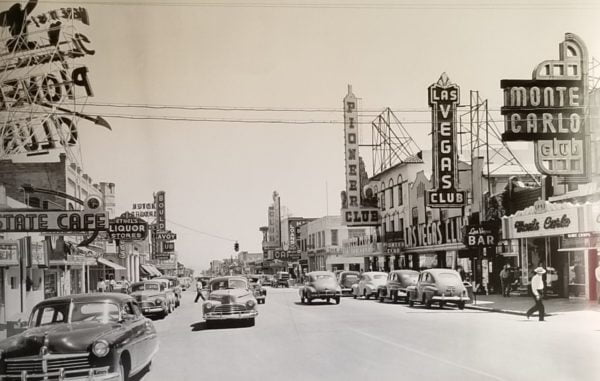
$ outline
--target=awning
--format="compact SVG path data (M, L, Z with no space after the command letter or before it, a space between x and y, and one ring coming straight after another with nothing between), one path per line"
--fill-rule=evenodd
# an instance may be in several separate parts
M162 276L162 273L152 265L148 264L144 264L140 265L141 269L150 276Z
M115 270L126 270L126 268L118 264L106 259L102 258L97 258L97 262L100 264L113 268Z

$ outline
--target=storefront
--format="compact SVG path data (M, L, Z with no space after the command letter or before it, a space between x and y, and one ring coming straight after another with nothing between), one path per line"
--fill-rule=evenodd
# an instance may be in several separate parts
M518 267L520 271L520 280L522 285L526 286L533 275L533 271L537 266L546 268L545 280L546 294L562 297L577 296L589 288L589 281L585 276L589 268L589 264L585 257L587 248L573 246L573 242L564 238L581 232L584 227L584 206L570 203L551 203L547 201L537 201L534 205L502 219L502 234L504 240L518 240Z

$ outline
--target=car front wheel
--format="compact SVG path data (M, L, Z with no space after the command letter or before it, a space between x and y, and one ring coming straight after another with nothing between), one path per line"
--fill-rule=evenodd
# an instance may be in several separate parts
M458 303L458 307L461 311L462 310L465 308L465 302L460 302Z
M119 361L118 373L118 377L119 381L125 381L129 380L129 375L128 368L123 358L121 357Z
M335 303L338 304L340 303L340 297L338 296L336 297L335 298Z
M379 302L382 303L384 302L385 298L385 296L384 296L382 291L379 291L378 296Z
M408 301L408 305L411 307L415 306L414 305L414 301L410 299Z
M366 289L363 291L363 295L366 300L368 300L370 298L370 294L367 294L367 290Z

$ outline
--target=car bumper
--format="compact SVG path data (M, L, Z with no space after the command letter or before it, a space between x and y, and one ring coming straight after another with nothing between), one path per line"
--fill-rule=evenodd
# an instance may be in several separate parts
M310 294L306 295L311 298L332 298L341 296L342 294L341 292L327 291L323 291L319 292L311 292Z
M252 310L253 311L248 311L232 313L224 313L214 312L204 313L204 320L225 320L236 319L234 320L243 319L247 319L254 318L258 315L258 311Z
M74 371L78 374L74 377L69 371L61 372L57 371L45 373L25 373L25 378L21 375L0 375L0 381L6 381L27 380L31 379L36 380L48 380L46 379L62 381L62 380L69 381L116 381L120 380L120 375L117 373L110 373L106 371L100 372L95 372L92 368L87 375L81 375L83 371Z
M350 288L343 288L341 292L343 296L349 295L347 296L349 296L353 294L353 290Z
M142 308L142 314L147 315L148 315L165 312L163 307L148 307L146 308Z
M469 297L465 296L461 297L462 296L434 296L430 299L433 301L444 302L459 302L463 301L465 302L470 300Z

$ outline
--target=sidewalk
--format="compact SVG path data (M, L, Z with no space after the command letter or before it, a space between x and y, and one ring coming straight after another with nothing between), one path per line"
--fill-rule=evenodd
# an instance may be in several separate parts
M504 297L500 295L476 295L476 300L471 304L467 304L464 308L492 312L497 312L525 316L526 312L534 303L532 296L516 296ZM563 312L581 311L586 310L600 312L600 304L594 301L590 301L582 298L571 298L569 299L552 297L543 301L546 313L549 316ZM533 315L537 316L537 312Z

